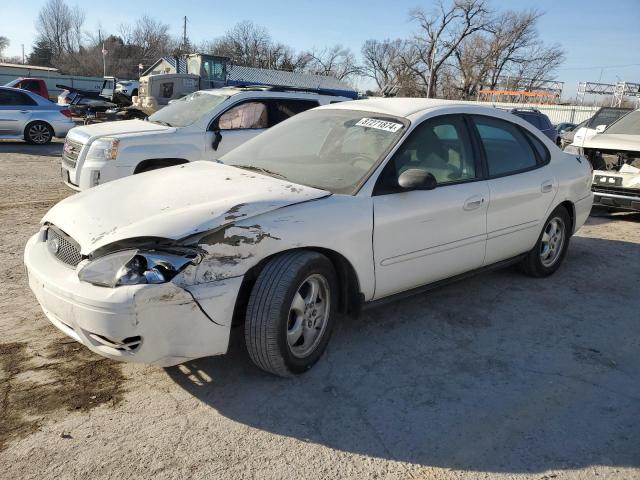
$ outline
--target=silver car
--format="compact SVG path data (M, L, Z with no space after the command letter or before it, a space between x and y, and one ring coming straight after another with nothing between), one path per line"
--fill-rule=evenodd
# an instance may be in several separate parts
M21 89L6 87L0 87L0 139L23 139L29 143L42 145L50 142L53 137L64 137L75 125L71 118L71 113L66 107L58 105L34 93Z

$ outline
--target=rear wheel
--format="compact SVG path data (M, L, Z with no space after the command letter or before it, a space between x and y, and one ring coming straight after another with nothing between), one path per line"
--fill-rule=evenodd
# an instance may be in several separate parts
M257 366L266 371L282 377L302 373L312 367L322 354L329 340L333 326L337 302L337 281L334 269L328 258L316 252L304 251L297 251L281 254L273 258L259 274L249 299L245 322L245 340L250 357Z
M47 123L40 121L29 123L25 129L24 136L25 141L31 144L42 145L49 143L52 139L54 134L53 130Z
M571 220L567 210L562 206L558 206L551 214L546 221L543 229L536 244L523 260L521 263L521 267L526 274L536 277L542 277L550 275L558 269L564 259L569 243L571 232Z

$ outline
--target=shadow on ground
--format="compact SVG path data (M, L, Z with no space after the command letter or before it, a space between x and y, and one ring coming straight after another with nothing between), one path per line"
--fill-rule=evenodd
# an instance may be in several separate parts
M61 157L64 144L64 140L57 139L46 145L32 145L22 141L10 141L4 140L0 141L0 153L10 153L30 155L38 155L50 157Z
M262 373L251 364L237 334L228 356L200 359L166 371L183 388L230 419L255 428L349 452L424 465L476 471L505 472L536 472L598 465L640 467L640 304L637 287L640 276L640 244L575 237L565 264L551 279L528 279L512 269L484 275L364 313L359 319L343 319L321 361L308 374L291 379L280 379Z

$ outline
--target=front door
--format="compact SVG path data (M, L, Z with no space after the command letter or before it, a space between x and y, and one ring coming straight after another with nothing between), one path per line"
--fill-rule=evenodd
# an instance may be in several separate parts
M205 149L208 159L215 160L265 130L268 126L268 111L266 103L258 101L252 101L239 104L232 107L221 115L212 125L212 129L207 132Z
M18 136L22 135L25 127L32 115L30 110L36 107L36 103L27 95L17 91L0 89L0 135L13 136Z
M466 121L460 115L448 115L425 121L413 131L382 172L374 190L374 228L373 239L376 282L375 299L459 274L480 267L484 261L486 236L486 217L489 194L487 182L482 177L479 160L472 150ZM432 190L403 191L398 185L398 176L407 169L423 169L434 175L438 185Z
M299 113L318 106L320 104L315 100L307 100L291 98L270 98L260 100L256 99L248 100L233 106L220 115L218 119L214 120L206 136L205 152L208 159L215 160L269 128Z

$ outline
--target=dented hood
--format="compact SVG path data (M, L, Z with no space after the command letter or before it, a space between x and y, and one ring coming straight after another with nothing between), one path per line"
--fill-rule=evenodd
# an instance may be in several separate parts
M584 147L586 148L610 150L635 151L640 151L640 135L632 134L607 134L606 131L603 133L597 134L584 142Z
M128 177L99 186L71 196L55 205L43 218L43 222L52 223L64 231L79 243L83 254L87 254L98 248L120 240L139 237L158 237L177 240L196 233L211 230L215 228L286 206L331 195L326 191L304 186L257 173L207 161L199 161Z

